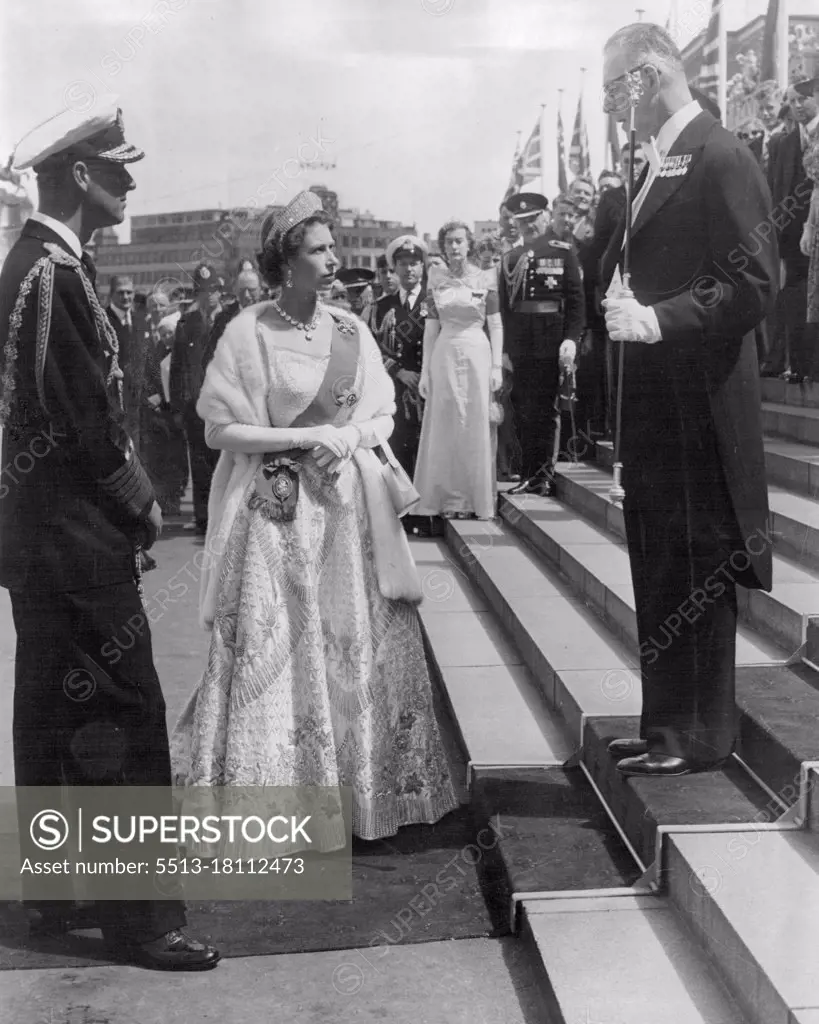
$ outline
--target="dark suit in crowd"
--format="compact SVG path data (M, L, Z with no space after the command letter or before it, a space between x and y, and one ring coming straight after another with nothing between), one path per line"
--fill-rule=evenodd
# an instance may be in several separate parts
M203 360L208 347L208 340L213 326L206 314L195 306L180 318L172 351L170 373L170 400L174 413L181 414L188 444L193 492L194 518L198 532L204 533L207 526L210 483L220 453L208 447L205 440L204 424L196 412L196 405L204 378Z
M793 373L801 378L813 372L815 333L811 325L807 325L807 285L809 258L801 253L799 246L803 228L808 216L813 185L805 171L802 158L802 137L798 126L793 132L781 135L769 151L769 167L768 178L775 212L773 218L781 258L785 266L785 281L779 309L783 319L790 352L790 366Z
M734 675L737 614L736 584L766 590L771 588L772 565L758 372L754 330L768 313L776 295L778 272L776 239L761 237L757 226L770 223L770 193L752 152L703 111L684 128L667 156L687 161L684 173L656 177L634 221L631 257L631 287L639 303L654 307L663 340L653 344L626 342L622 413L622 449L625 520L637 614L643 691L642 735L650 750L702 766L717 763L731 753L736 736ZM622 260L622 224L604 257L604 283Z
M109 306L107 313L119 342L119 362L124 374L123 387L124 428L133 441L138 452L142 453L145 422L145 405L148 393L146 389L153 342L150 329L144 312L135 306L130 311L130 325L123 323L116 311Z
M154 501L154 492L123 424L121 393L116 380L116 338L93 292L94 269L86 256L82 263L60 235L30 219L5 261L0 276L0 349L5 352L2 399L4 476L0 514L0 584L9 591L17 637L13 728L15 780L18 787L77 785L170 786L171 778L164 700L153 662L150 634L135 578L135 551ZM133 941L146 942L184 924L184 907L176 901L108 901L98 904L100 922L110 935L127 934ZM42 896L26 901L45 913L66 906ZM114 658L103 653L119 640ZM25 817L25 799L18 798L18 811ZM128 624L141 623L142 629L128 633ZM20 302L20 319L9 316ZM33 288L24 282L33 273Z

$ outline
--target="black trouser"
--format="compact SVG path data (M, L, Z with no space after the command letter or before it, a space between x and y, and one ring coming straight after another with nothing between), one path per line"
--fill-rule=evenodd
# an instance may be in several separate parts
M175 423L169 409L147 411L144 415L143 440L143 462L151 480L163 514L178 513L180 502L187 486L189 473L187 444L185 434Z
M16 786L104 785L171 786L171 774L164 699L154 665L149 628L135 583L129 582L69 593L11 593L12 610L17 634L13 732ZM124 935L136 942L148 941L185 924L184 903L164 901L107 901L99 904L101 923L106 934ZM48 899L41 879L36 896L25 901L41 909L65 907L65 903ZM25 827L25 800L20 800L21 828ZM139 618L141 628L132 628Z
M813 332L807 328L807 279L810 259L800 253L785 257L786 275L786 282L782 292L782 306L784 313L790 358L790 370L799 377L812 373L814 360L813 345Z
M184 424L189 454L193 494L194 516L197 525L206 526L208 518L208 501L212 476L219 458L220 452L207 446L205 439L205 425L196 413L195 405L189 405L184 414Z
M559 380L559 369L556 349L553 359L527 360L519 357L514 364L514 379L511 397L521 450L521 475L523 479L535 477L549 477L553 475L560 442L560 412L558 406Z
M637 617L643 697L642 732L651 750L709 765L730 755L735 739L735 640L737 616L736 582L755 584L748 575L750 558L744 548L719 457L704 377L694 355L690 367L663 368L660 353L641 352L627 364L624 387L624 513Z

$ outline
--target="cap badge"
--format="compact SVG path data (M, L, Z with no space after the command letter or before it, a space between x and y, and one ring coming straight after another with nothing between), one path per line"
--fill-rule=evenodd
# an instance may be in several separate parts
M209 279L211 275L209 269L206 267L202 267L199 272L199 276L204 280Z

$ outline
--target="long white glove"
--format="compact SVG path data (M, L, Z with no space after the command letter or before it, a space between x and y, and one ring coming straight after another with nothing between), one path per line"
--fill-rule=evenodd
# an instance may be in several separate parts
M422 369L419 384L419 393L422 399L426 400L430 391L430 383L429 368L431 364L432 347L440 332L440 322L437 318L427 317L425 324L423 342Z
M606 327L611 339L617 341L633 341L652 344L662 340L658 320L653 307L641 305L631 293L624 291L602 301L602 305L605 311Z
M814 238L815 227L808 221L804 225L800 241L800 250L803 255L810 256Z
M487 316L487 323L492 354L492 365L490 373L490 389L493 394L502 388L503 380L502 364L503 356L503 331L501 313L492 313Z

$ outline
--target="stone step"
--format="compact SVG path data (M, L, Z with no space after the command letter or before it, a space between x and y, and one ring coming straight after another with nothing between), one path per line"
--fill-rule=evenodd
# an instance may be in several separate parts
M764 438L766 473L769 483L800 494L815 498L819 497L819 448L777 438ZM603 458L606 453L600 453Z
M770 519L775 551L806 568L819 570L819 501L803 492L795 493L787 486L768 484ZM598 464L589 462L582 464L560 463L557 468L558 496L595 524L614 533L620 540L626 540L622 509L608 501L613 476ZM815 456L819 464L819 449Z
M819 1017L819 836L808 832L750 830L731 833L680 833L669 836L665 871L670 899L688 928L720 975L752 1024L815 1024Z
M563 716L574 742L583 748L583 764L645 867L654 861L657 830L660 826L709 822L752 822L778 816L783 808L777 803L767 812L768 795L733 764L726 770L693 777L674 780L624 780L616 773L614 763L604 750L607 737L638 735L641 698L634 660L558 576L544 565L507 524L448 521L446 539L460 566L471 576L506 629L538 683L545 700Z
M761 383L761 395L764 402L789 405L795 407L819 408L819 383L803 384L793 384L783 380L771 378L762 378Z
M479 594L440 540L413 540L410 545L419 570L424 598L419 610L431 667L437 675L459 733L468 764L468 779L476 767L562 765L575 753L576 748L556 716L550 715L537 685L518 653L505 637L485 599Z
M802 407L776 402L762 402L762 420L763 430L766 435L778 437L810 445L819 445L819 408L803 406Z
M656 896L591 896L587 897L524 901L524 936L536 952L546 978L547 1020L562 1024L704 1024L744 1024L744 1017L721 983L712 966L690 936L669 900Z
M558 468L558 493L565 501L528 496L500 497L500 515L540 554L557 568L624 643L636 652L638 648L637 627L629 562L625 542L622 510L608 502L608 485L602 470L590 464L575 466L564 464ZM819 610L819 575L774 554L774 592L738 590L738 602L743 623L737 633L737 664L781 664L796 656L806 641L811 611ZM577 511L593 521L578 520ZM585 480L594 480L594 487L585 487ZM568 477L574 486L563 486Z
M610 476L592 465L558 467L558 493L593 523L580 521L553 499L531 498L502 499L502 514L543 553L549 564L567 571L585 598L636 657L637 643L636 619L626 548L614 541L624 533L622 511L607 500ZM749 766L788 804L794 802L793 792L801 762L819 757L819 734L810 724L819 719L819 674L806 666L786 664L785 653L750 630L747 625L740 625L737 638L737 701L740 711L739 753ZM632 684L614 673L607 684L612 693ZM775 571L778 577L791 564L776 556ZM809 649L819 644L819 629L807 635Z
M523 769L476 769L471 801L479 846L484 854L481 862L484 891L490 893L490 904L508 907L510 927L518 928L520 901L531 893L620 889L634 885L642 870L630 853L581 768L548 767Z

